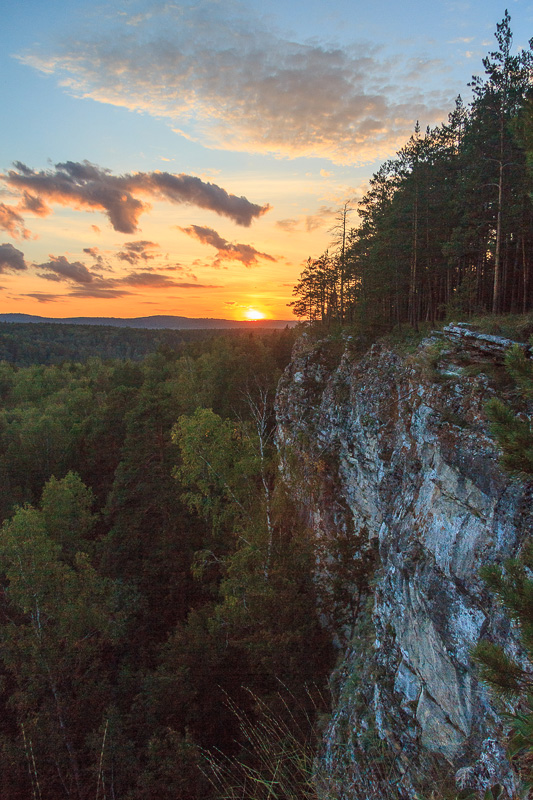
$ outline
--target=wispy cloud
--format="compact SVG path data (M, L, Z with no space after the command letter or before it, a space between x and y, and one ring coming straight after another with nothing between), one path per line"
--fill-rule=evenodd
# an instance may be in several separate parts
M56 164L54 170L36 171L19 162L14 163L15 168L0 176L10 189L19 191L21 196L17 210L0 204L0 226L13 235L27 238L28 233L19 212L27 211L38 216L44 216L51 212L47 203L54 203L75 208L103 211L116 231L128 234L134 233L137 229L140 215L151 207L138 196L158 200L165 200L177 204L191 204L229 218L239 225L246 226L270 209L268 205L261 206L229 193L218 185L206 182L197 177L183 174L176 175L164 172L136 173L114 176L111 171L87 162L68 162Z
M237 243L232 243L224 239L213 229L201 226L193 225L186 227L180 227L179 230L196 239L202 243L207 244L213 247L218 251L214 263L215 268L221 266L223 261L233 261L242 263L245 267L250 267L259 263L259 260L267 260L275 263L277 259L266 253L259 251L252 246L247 244Z
M99 248L95 246L83 248L83 252L92 258L97 266L99 270L112 271L112 267L109 262L108 255L101 252Z
M13 208L2 203L0 203L0 229L5 231L10 234L13 238L17 239L21 238L26 239L30 238L30 233L26 228L24 224L24 220L20 214Z
M150 241L142 240L138 241L130 242L125 243L122 250L116 255L119 260L125 261L133 265L138 263L147 261L155 258L154 249L156 252L159 248L159 245Z
M309 233L330 224L333 219L338 212L338 208L326 206L321 206L315 214L307 215L297 218L291 218L279 220L275 223L277 227L286 232L291 233L302 229Z
M267 28L243 3L200 0L194 3L150 3L150 14L120 13L104 32L96 31L51 52L19 54L18 59L47 74L54 75L65 89L73 95L169 119L176 131L212 147L273 153L285 156L324 156L341 163L360 163L390 154L402 143L417 119L428 125L442 118L455 92L426 93L422 74L446 67L431 59L418 59L416 67L402 56L386 60L374 45L359 42L348 48L325 43L292 41Z
M28 293L23 296L32 298L36 300L41 303L46 303L59 301L65 298L61 295L48 293L38 292L31 292L33 293Z
M110 281L115 285L125 285L133 287L152 288L171 288L176 287L183 288L188 287L192 284L175 281L167 276L148 271L133 272L124 277Z
M67 285L64 294L54 294L39 292L26 295L42 302L51 302L65 297L109 299L113 299L140 292L153 290L196 289L200 290L222 288L217 284L203 284L198 282L193 274L176 265L173 271L179 271L188 280L181 280L147 269L136 270L119 277L105 277L78 261L71 262L64 256L50 256L49 261L31 265L38 277L58 284L63 283ZM9 244L0 246L0 273L2 269L2 251L11 269L25 268L14 264L26 263L22 253Z
M68 291L68 297L81 298L112 299L134 294L130 289L190 289L201 290L222 288L218 285L158 280L157 279L165 276L154 276L152 272L145 275L139 274L133 274L125 278L106 282L108 285L88 286L77 286ZM150 281L148 276L152 276L156 280Z

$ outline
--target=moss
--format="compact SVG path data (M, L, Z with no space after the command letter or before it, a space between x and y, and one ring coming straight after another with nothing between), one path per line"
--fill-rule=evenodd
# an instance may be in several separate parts
M417 332L409 326L405 325L395 327L391 332L379 339L383 344L393 349L401 355L409 355L415 352L423 340L429 336L433 330L437 330L442 327L442 323L437 324L427 323L422 323Z
M335 402L337 406L344 406L349 403L350 399L350 388L349 384L345 381L339 382L335 385Z
M460 414L448 407L444 407L440 412L441 421L440 422L441 425L447 424L464 429L470 427L470 423L468 421L464 416Z
M465 377L477 377L484 375L488 378L495 388L503 391L512 387L512 381L504 366L494 361L488 361L471 362L465 365L464 370Z
M533 334L533 313L526 314L504 315L495 316L491 315L470 317L467 321L474 329L482 333L500 336L521 342L526 343Z
M414 367L421 373L422 378L430 382L437 383L443 382L445 378L439 371L439 365L444 352L447 346L445 342L440 340L430 344L412 355L406 359L406 363Z

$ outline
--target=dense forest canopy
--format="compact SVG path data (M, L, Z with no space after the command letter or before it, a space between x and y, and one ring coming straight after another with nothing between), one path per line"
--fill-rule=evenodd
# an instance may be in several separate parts
M103 326L88 324L48 323L22 323L0 322L0 360L20 366L29 366L33 364L60 364L66 361L84 361L93 356L105 359L124 359L139 360L160 350L170 349L178 354L200 352L207 341L217 339L223 332L219 329L147 329L132 327ZM225 332L226 336L246 336L248 332L236 328ZM254 333L259 336L268 335L269 329L254 325Z
M331 665L330 645L318 623L312 573L313 553L305 528L279 484L272 438L274 392L277 380L290 355L295 333L288 330L260 336L253 334L207 336L176 348L164 346L141 361L99 359L19 368L5 361L0 364L0 513L3 523L0 542L2 564L0 606L0 796L6 800L31 797L48 798L208 798L213 790L198 768L206 748L216 747L221 754L238 754L244 742L232 705L253 718L257 704L267 702L283 716L280 677L296 708L309 711L314 684L323 682Z
M300 318L325 322L355 323L360 329L382 331L406 322L416 329L420 321L434 321L451 314L527 312L533 308L532 262L533 258L532 156L533 152L533 39L527 48L513 56L510 17L507 13L495 32L497 48L483 60L485 76L472 79L473 102L466 107L459 96L447 122L422 132L418 124L406 145L373 175L367 192L358 206L359 226L349 227L350 206L346 203L338 215L332 247L318 258L310 258L294 291L293 313Z

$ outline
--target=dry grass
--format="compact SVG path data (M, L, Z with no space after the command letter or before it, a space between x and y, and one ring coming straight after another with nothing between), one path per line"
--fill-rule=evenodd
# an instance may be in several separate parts
M217 800L317 800L318 796L314 779L317 742L314 720L298 706L297 711L291 703L296 702L280 694L279 699L283 706L282 713L272 711L267 704L253 695L258 719L252 720L228 700L228 704L238 720L244 744L238 757L230 758L217 751L205 752L204 774L214 788Z

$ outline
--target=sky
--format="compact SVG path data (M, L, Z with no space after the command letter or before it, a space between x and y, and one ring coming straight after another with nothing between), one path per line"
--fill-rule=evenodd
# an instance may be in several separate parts
M356 207L373 173L407 141L418 119L423 129L445 121L459 93L468 101L470 77L483 74L482 58L495 47L494 31L506 8L493 0L403 0L277 0L152 2L148 0L20 0L3 6L0 30L0 103L4 110L0 134L0 311L55 317L84 316L139 317L159 314L236 319L291 319L292 290L308 257L317 257L327 248L339 209L347 202L354 208L349 222L357 224ZM515 49L526 47L533 34L533 2L508 0Z

